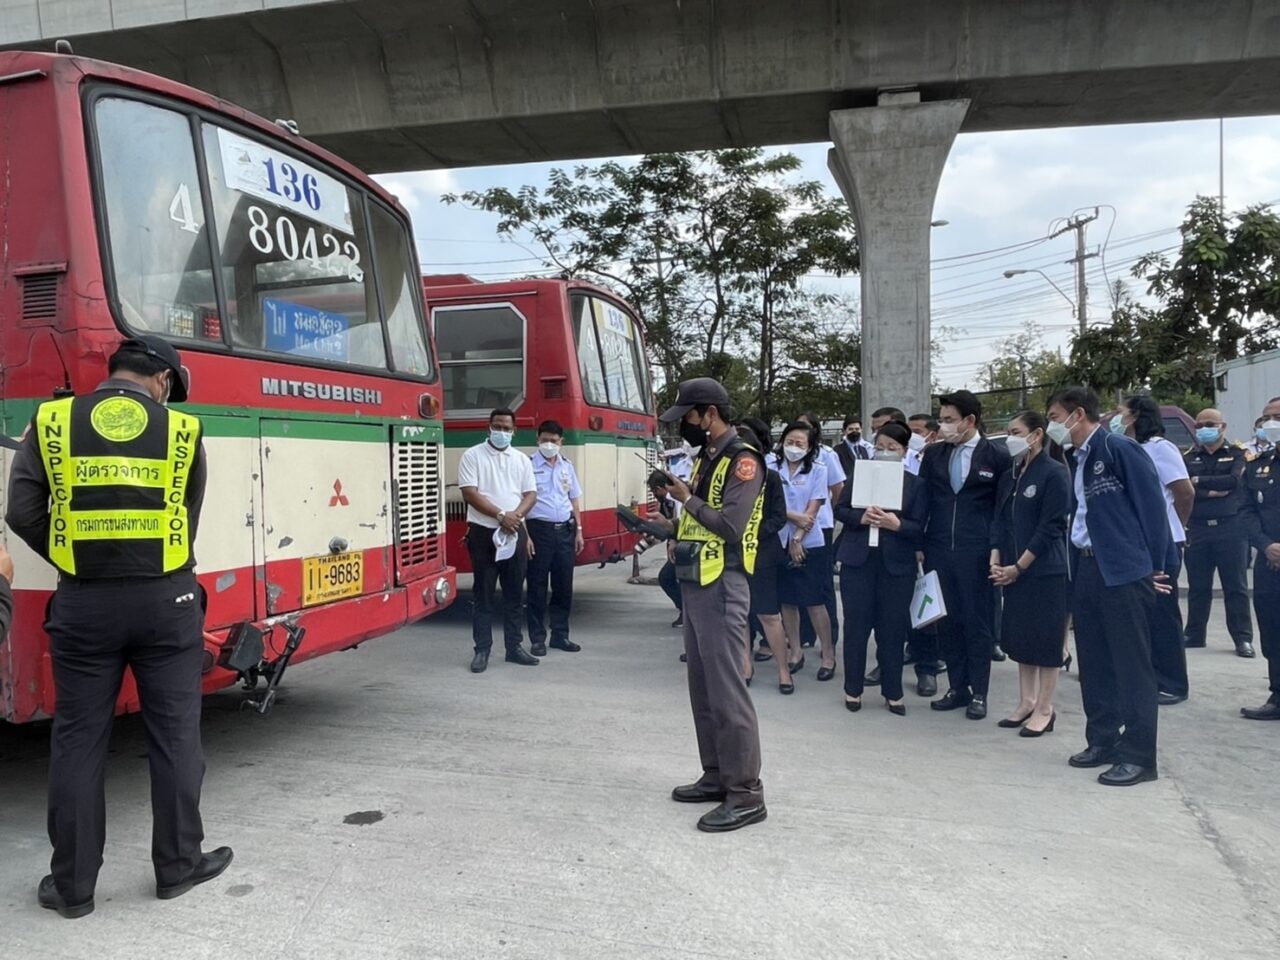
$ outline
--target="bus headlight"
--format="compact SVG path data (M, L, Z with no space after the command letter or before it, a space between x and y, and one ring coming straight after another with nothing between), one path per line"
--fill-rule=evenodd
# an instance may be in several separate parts
M436 582L434 593L437 603L443 604L449 601L452 595L452 586L446 578L442 578Z

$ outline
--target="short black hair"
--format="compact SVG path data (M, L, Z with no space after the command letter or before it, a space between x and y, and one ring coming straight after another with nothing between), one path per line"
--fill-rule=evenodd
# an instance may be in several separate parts
M905 449L909 447L909 442L912 435L910 430L903 421L894 419L887 422L880 428L878 435L895 441Z
M750 430L756 437L759 442L761 453L769 450L772 445L771 429L762 418L755 417L744 417L738 423L740 428L744 427Z
M842 427L842 431L847 430L849 426L855 423L861 425L861 417L856 415L851 415L845 417Z
M108 374L115 374L121 370L145 377L150 377L165 371L171 371L170 366L160 357L142 352L140 349L119 349L108 360Z
M733 419L733 413L731 404L726 404L722 406L719 404L695 404L692 409L697 412L699 416L705 415L708 409L714 406L718 411L720 419L727 423L732 423Z
M1098 395L1091 389L1081 386L1070 386L1060 390L1051 397L1048 406L1059 405L1068 415L1079 409L1090 423L1098 423L1100 416L1100 401Z
M927 430L936 431L939 429L939 424L932 414L922 413L912 414L908 419L908 424L919 421L923 421Z
M542 422L537 429L537 435L548 434L562 438L564 437L564 429L560 423L553 419L549 419Z
M505 408L495 408L490 413L488 423L492 424L495 419L502 416L511 417L514 426L515 414L511 409Z
M1134 395L1124 400L1124 406L1134 417L1134 438L1141 445L1154 437L1163 437L1166 432L1159 406L1150 396Z
M894 421L906 423L906 415L899 409L895 407L882 407L872 412L872 419L884 416L888 416L891 422Z
M974 417L976 426L981 430L982 424L982 404L975 394L967 390L959 390L952 393L940 396L939 401L940 406L951 406L959 412L962 419L970 416Z

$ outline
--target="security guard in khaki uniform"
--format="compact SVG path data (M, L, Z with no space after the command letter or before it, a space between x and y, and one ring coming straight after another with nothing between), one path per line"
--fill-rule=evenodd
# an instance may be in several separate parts
M1268 664L1270 696L1260 708L1241 708L1243 717L1256 720L1280 720L1280 460L1277 456L1276 443L1280 442L1280 397L1267 404L1263 428L1268 434L1269 448L1250 462L1246 471L1246 510L1245 519L1249 542L1256 551L1253 584L1253 602L1262 653Z
M699 819L698 828L708 832L732 831L767 817L760 778L761 755L756 714L742 674L742 652L747 638L750 595L747 574L754 570L763 505L765 465L761 453L740 440L732 425L729 397L721 383L702 377L681 383L675 405L661 415L662 422L680 422L681 437L700 450L688 485L672 476L669 493L685 506L678 525L674 561L682 589L685 645L690 697L703 774L697 782L675 788L672 798L685 803L721 801L720 806Z
M70 919L91 914L105 840L104 774L109 733L125 667L131 667L138 688L148 741L154 819L152 853L159 899L171 899L220 874L232 860L232 850L224 847L204 856L199 800L204 768L200 731L203 614L192 549L204 493L205 471L200 422L193 416L166 409L168 400L185 401L188 392L177 350L161 339L147 336L125 341L109 360L110 377L90 395L42 402L12 466L6 522L27 544L59 570L59 580L47 621L56 695L49 780L48 828L53 850L50 873L38 886L38 903Z

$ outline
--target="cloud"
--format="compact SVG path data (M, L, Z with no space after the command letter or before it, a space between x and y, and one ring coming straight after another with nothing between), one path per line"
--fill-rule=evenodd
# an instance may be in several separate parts
M459 183L453 170L446 169L378 175L373 178L399 199L400 203L413 213L421 211L429 204L436 202L441 195L459 190Z

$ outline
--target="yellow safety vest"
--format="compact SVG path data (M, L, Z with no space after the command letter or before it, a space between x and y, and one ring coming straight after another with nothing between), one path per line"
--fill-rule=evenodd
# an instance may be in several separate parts
M720 577L726 568L729 547L724 538L710 531L686 509L681 516L677 534L677 540L703 544L698 555L698 582L702 587L713 583ZM764 484L755 501L741 544L742 564L747 574L754 573L756 559L759 549L759 533L764 507ZM730 467L737 450L728 450L721 456L712 475L705 502L715 510L723 507L723 493ZM700 456L694 466L689 483L690 489L696 490L700 471L706 461ZM751 450L744 442L740 448Z
M201 427L198 418L169 409L164 423L154 414L155 405L123 393L60 399L40 404L35 417L38 444L51 492L48 558L64 574L83 577L158 576L179 570L191 561L192 551L186 496L188 481L200 441ZM128 541L123 563L120 541Z

